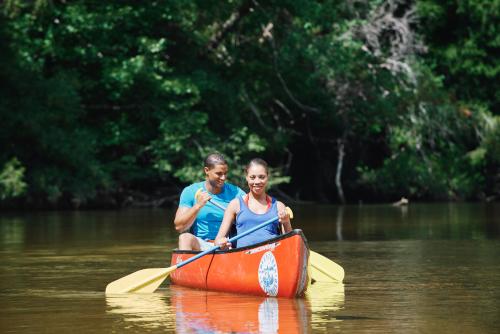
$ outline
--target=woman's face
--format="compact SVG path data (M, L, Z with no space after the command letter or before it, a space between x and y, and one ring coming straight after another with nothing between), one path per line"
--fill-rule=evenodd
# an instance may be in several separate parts
M255 194L260 194L264 192L268 181L268 175L266 170L264 166L255 164L253 164L248 168L246 178L250 191Z
M212 187L219 188L219 189L223 187L227 177L228 170L228 166L225 164L218 164L211 168L205 166L204 170L206 175L207 182L208 181Z

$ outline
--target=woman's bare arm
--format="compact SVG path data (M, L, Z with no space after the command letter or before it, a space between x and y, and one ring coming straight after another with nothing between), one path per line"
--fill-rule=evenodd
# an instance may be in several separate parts
M278 213L279 221L282 226L282 229L284 233L288 233L288 232L292 231L292 228L289 214L286 209L286 207L283 202L278 201L277 205L278 209Z
M227 243L227 239L226 237L230 230L232 224L236 216L239 211L239 203L238 199L233 199L229 204L226 209L222 222L215 240L215 245L220 245L223 250L228 247Z

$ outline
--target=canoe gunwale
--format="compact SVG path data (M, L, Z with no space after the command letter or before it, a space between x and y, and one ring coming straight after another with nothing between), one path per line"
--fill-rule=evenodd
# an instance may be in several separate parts
M223 254L239 252L269 244L297 235L301 237L307 249L309 249L308 243L306 237L301 229L295 229L287 233L280 235L274 238L270 239L254 244L239 248L235 248L227 250L215 250L213 254ZM184 250L174 249L172 253L179 254L197 254L201 251L188 250Z

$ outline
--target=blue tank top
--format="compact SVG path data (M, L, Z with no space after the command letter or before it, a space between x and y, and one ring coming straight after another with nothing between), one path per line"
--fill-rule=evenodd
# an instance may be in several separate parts
M263 214L256 214L249 209L242 196L239 196L240 211L238 213L236 217L236 226L237 234L240 234L272 218L276 218L276 220L268 225L257 230L242 238L237 240L237 247L242 247L254 244L276 237L279 233L279 223L277 218L278 214L277 203L276 199L272 198L272 204L269 210Z

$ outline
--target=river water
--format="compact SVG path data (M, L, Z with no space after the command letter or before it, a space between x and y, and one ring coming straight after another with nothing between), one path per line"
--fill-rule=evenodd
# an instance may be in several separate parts
M171 285L166 281L156 293L143 295L104 296L104 290L107 283L142 268L170 266L170 250L175 247L177 235L171 223L175 209L148 210L6 213L0 214L0 293L2 304L0 311L0 333L171 333L332 333L500 333L500 204L411 204L405 208L387 205L339 206L295 205L293 227L303 229L311 249L326 256L344 267L346 276L343 284L313 283L307 297L299 299L267 298L192 290Z

